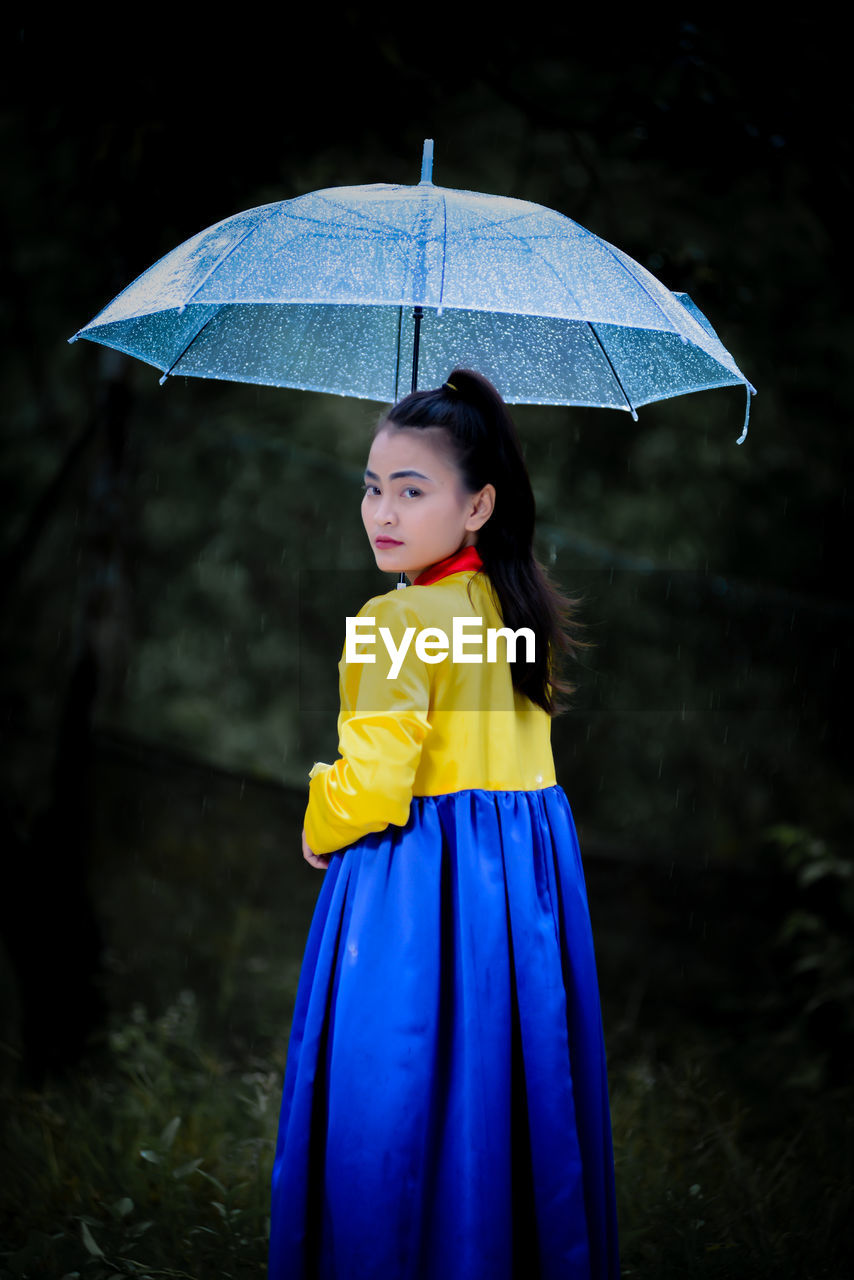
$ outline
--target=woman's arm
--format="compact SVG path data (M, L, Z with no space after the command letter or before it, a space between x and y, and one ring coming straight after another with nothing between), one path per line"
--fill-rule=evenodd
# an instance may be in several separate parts
M422 623L400 592L369 601L358 617L374 619L373 639L373 644L361 646L361 652L374 656L374 663L346 662L346 652L341 665L342 706L339 721L339 759L329 768L313 772L304 824L304 846L316 857L338 851L368 833L380 831L390 824L404 826L408 818L414 781L424 740L430 729L431 667L416 656L414 640ZM397 675L388 677L393 663L379 629L386 628L396 649L404 642L407 629L412 628L408 648Z

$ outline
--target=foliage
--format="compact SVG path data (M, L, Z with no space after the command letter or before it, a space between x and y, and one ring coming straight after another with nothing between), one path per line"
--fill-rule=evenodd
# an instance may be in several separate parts
M0 1204L9 1246L0 1272L4 1277L77 1274L100 1280L116 1275L185 1276L237 1276L263 1273L269 1224L268 1189L281 1076L270 1063L252 1058L241 1063L225 1061L199 1040L195 994L185 989L158 1018L137 1004L124 1018L114 1017L100 1062L90 1064L79 1078L37 1092L6 1099L5 1167L19 1171L14 1185L7 1183Z
M268 1191L290 1015L311 908L321 881L298 857L299 806L288 793L170 758L158 766L153 752L143 759L105 753L100 763L98 845L91 870L107 946L104 982L113 1014L80 1067L34 1091L5 1070L0 1131L0 1277L190 1276L198 1280L265 1273ZM790 898L778 889L780 855L809 882L799 893L850 882L830 844L789 828L766 848L772 864L756 890L778 895L763 913L736 873L661 875L657 865L586 859L609 1070L624 1275L665 1280L842 1277L854 1182L851 1081L828 1070L827 1046L816 1037L808 1006L824 990L836 996L835 968L807 967L804 987L789 987L785 975L805 954L823 955L816 934L804 935L811 951L782 953L777 987L767 954L789 912ZM826 933L841 928L827 907Z
M734 447L742 407L735 393L708 392L626 414L522 407L516 412L539 505L538 553L568 590L582 593L590 637L574 711L553 725L558 768L586 833L665 869L716 866L759 876L756 900L734 897L732 919L757 916L738 974L715 970L710 1022L699 1034L695 984L663 981L687 956L683 946L656 969L659 1013L674 997L673 1023L647 1014L616 1045L611 1077L627 1276L834 1277L851 1211L852 880L847 849L852 815L846 662L853 613L847 562L852 434L843 429L852 322L838 248L847 242L851 179L845 51L818 12L771 24L762 9L730 17L626 10L601 39L601 15L575 12L537 34L473 15L414 44L352 6L304 38L288 42L324 53L282 69L282 39L229 34L228 53L140 26L130 50L123 36L21 20L16 29L0 123L5 186L2 384L4 388L2 714L8 736L2 800L24 827L51 795L53 748L88 601L99 592L108 603L96 628L103 678L91 709L100 735L139 735L251 777L285 779L299 788L290 816L268 810L253 836L232 837L243 785L223 816L205 772L166 838L158 827L178 802L104 783L98 793L112 808L94 871L108 932L114 1018L99 1061L35 1094L7 1086L3 1194L6 1275L237 1275L264 1270L266 1176L286 1022L310 894L280 877L298 846L298 809L308 765L334 751L335 685L342 617L383 585L367 562L355 495L376 407L298 392L186 382L160 390L153 369L64 340L151 261L204 226L249 206L351 181L416 181L422 136L436 136L436 181L535 200L566 212L696 299L759 391L746 445ZM662 949L654 913L632 900L602 989L623 995L626 967L647 977ZM105 388L118 382L127 396L125 471L104 503ZM212 91L211 67L228 67L230 92ZM99 525L105 506L118 516L112 543ZM141 848L154 827L159 841L150 861Z
M768 830L767 860L778 863L784 883L783 909L774 943L783 971L781 984L768 1003L784 1019L779 1038L782 1049L807 1040L814 1048L809 1062L794 1079L815 1089L848 1079L854 1036L854 866L850 854L837 853L827 841L799 827L781 823Z
M513 195L561 209L696 298L759 390L747 444L737 449L741 392L713 391L642 408L638 424L622 413L521 406L517 415L539 503L539 551L564 586L587 597L583 615L598 646L586 655L576 713L555 728L558 765L588 823L612 843L741 860L755 844L751 834L781 819L839 837L852 818L845 763L851 755L839 694L852 613L840 549L846 544L851 435L839 429L852 322L833 247L842 241L850 165L834 134L848 105L823 26L812 16L770 30L760 15L743 15L737 41L721 13L695 18L627 11L604 43L594 17L572 14L571 39L471 26L458 14L455 39L409 48L385 28L376 40L355 11L342 14L337 41L323 29L325 112L304 110L317 96L314 66L262 69L268 50L251 49L251 91L212 95L192 79L205 57L183 55L180 37L119 59L128 88L102 112L103 54L87 77L89 50L49 63L50 29L21 31L0 138L5 149L10 247L3 370L6 443L0 489L8 516L0 537L17 573L3 637L4 714L31 757L22 768L36 808L86 601L94 582L117 587L99 632L103 672L95 723L177 745L224 765L302 785L309 765L334 749L334 689L343 613L379 587L358 522L358 480L377 406L320 395L188 380L162 390L149 367L64 339L149 263L203 226L245 207L347 182L415 180L423 131L435 134L437 181ZM105 384L118 376L129 399L122 547L99 562L91 529L105 427L99 404ZM47 520L21 560L17 550L42 497L61 473ZM424 118L389 107L417 100ZM79 454L73 444L87 423L93 433Z
M266 1264L269 1183L281 1078L281 1065L260 1058L227 1061L199 1038L194 994L184 990L158 1018L138 1005L113 1020L102 1057L69 1081L56 1081L41 1093L13 1093L4 1098L4 1161L18 1173L0 1192L0 1215L7 1245L0 1256L1 1279L80 1275L95 1280L126 1276L194 1278L263 1275ZM610 1081L623 1275L752 1279L839 1276L852 1205L852 1132L850 1087L829 1092L807 1111L742 1095L709 1036L693 1034L662 1057L641 1052L611 1062Z
M808 1111L748 1102L722 1070L710 1038L682 1045L675 1063L639 1057L612 1074L611 1087L623 1275L677 1280L686 1277L754 1279L840 1277L844 1274L854 1190L851 1180L854 1132L850 1113L851 1087L828 1094Z

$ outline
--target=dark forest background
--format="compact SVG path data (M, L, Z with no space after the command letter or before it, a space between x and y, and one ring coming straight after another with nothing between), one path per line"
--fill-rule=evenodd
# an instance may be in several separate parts
M165 27L139 14L120 32L84 19L6 24L2 55L2 632L3 991L0 1072L11 1107L47 1132L65 1094L115 1068L157 1075L145 1054L185 1029L185 1053L208 1043L262 1081L260 1186L281 1074L293 984L316 883L299 859L299 821L310 764L333 757L343 616L390 583L377 576L359 518L359 480L379 405L304 392L178 379L160 388L156 369L69 337L131 280L180 241L239 210L331 185L418 181L423 138L435 139L434 182L548 204L615 244L699 305L758 392L742 447L743 391L706 392L644 407L638 420L605 409L515 408L538 503L538 555L580 606L592 645L574 670L575 706L552 730L558 772L576 813L588 874L615 1102L615 1140L627 1163L667 1165L652 1130L675 1140L663 1113L648 1120L644 1151L631 1148L645 1073L672 1070L699 1036L730 1046L722 1092L692 1084L697 1096L736 1097L764 1118L739 1151L790 1150L753 1166L737 1197L755 1204L782 1168L797 1201L816 1155L796 1135L824 1131L835 1152L820 1194L832 1217L792 1226L790 1202L769 1197L749 1244L735 1207L710 1248L687 1211L677 1253L660 1244L676 1211L658 1186L654 1205L621 1192L627 1274L762 1274L829 1275L851 1198L851 1132L832 1123L848 1089L854 983L849 704L852 619L850 558L850 83L838 34L811 13L772 24L753 13L574 15L517 14L512 24L428 15L403 27L347 6L315 21L230 14L227 35L206 14ZM55 1242L70 1221L91 1275L100 1267L97 1200L39 1172L47 1158L32 1138L29 1197L52 1205ZM9 1202L8 1274L38 1274L50 1231ZM113 1221L127 1227L145 1194L115 1190ZM709 1175L720 1187L735 1176L725 1161Z

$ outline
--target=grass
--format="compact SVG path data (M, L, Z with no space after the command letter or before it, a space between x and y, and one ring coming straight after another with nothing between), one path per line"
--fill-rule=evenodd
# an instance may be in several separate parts
M288 1030L305 931L319 880L302 868L296 843L302 800L203 770L140 771L139 762L110 755L99 763L99 838L92 870L97 909L107 932L105 991L113 1013L81 1064L28 1089L14 1068L16 1047L10 1022L5 1034L0 1222L0 1278L6 1278L231 1277L266 1274L269 1186ZM832 1071L803 1021L789 1017L745 976L728 927L714 956L667 929L654 881L647 900L616 871L588 860L608 1052L623 1272L627 1280L846 1277L851 1245L854 1088ZM721 968L730 949L733 972Z
M712 1075L710 1045L694 1044L678 1067L640 1062L628 1063L613 1076L612 1105L623 1264L625 1276L672 1277L841 1277L847 1274L845 1236L850 1237L852 1143L851 1090L794 1105L786 1118L782 1107L752 1102Z
M114 1019L100 1058L64 1082L16 1096L5 1126L5 1165L19 1174L2 1195L3 1221L13 1225L18 1240L3 1262L4 1276L58 1276L79 1274L98 1280L111 1276L250 1276L265 1272L270 1171L281 1080L273 1063L252 1059L227 1062L199 1042L197 999L186 990L156 1019L137 1004L124 1022Z

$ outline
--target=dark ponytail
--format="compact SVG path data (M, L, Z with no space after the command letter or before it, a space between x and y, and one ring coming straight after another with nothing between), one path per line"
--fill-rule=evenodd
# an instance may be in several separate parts
M578 624L570 621L570 613L576 602L562 594L533 556L535 501L516 430L502 397L486 378L472 370L456 368L441 388L412 392L394 405L378 424L378 430L388 423L405 428L445 427L467 492L474 493L490 482L497 490L493 513L477 534L477 549L495 593L504 625L514 630L526 625L535 632L535 659L531 664L519 658L512 664L512 685L553 716L564 709L556 695L572 693L574 687L560 677L559 668L563 656L573 656L585 643L576 636Z

